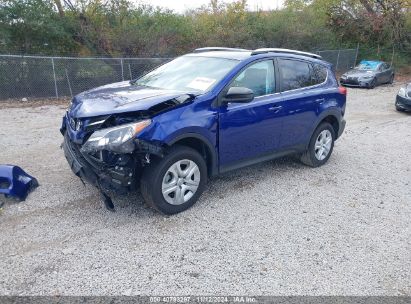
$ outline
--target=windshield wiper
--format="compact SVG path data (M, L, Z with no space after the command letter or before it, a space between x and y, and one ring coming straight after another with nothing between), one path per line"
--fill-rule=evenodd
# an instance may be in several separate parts
M150 86L143 84L141 84L137 83L137 80L130 80L130 82L128 82L132 85L135 85L143 87L158 89L157 87Z

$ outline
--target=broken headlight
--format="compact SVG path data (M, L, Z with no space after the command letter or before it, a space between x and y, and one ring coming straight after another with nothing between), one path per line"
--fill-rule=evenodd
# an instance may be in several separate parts
M102 150L107 150L119 153L131 153L134 149L134 145L133 138L146 127L151 124L151 120L148 119L135 123L126 124L114 127L107 128L95 131L81 148L81 152L86 152L86 153L99 151Z

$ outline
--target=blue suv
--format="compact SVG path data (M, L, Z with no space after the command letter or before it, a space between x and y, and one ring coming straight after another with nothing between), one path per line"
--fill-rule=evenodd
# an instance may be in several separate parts
M74 98L63 120L61 130L64 137L63 147L66 158L73 172L82 179L98 187L108 208L114 211L114 206L110 198L114 194L140 189L144 199L150 206L165 214L174 214L185 210L195 203L205 188L208 178L227 171L290 154L297 154L304 164L314 167L320 166L327 162L333 150L334 142L343 132L345 125L344 116L347 90L338 84L331 65L314 54L284 49L264 49L250 50L226 48L200 48L189 54L177 58L159 67L138 79L107 85L81 93Z

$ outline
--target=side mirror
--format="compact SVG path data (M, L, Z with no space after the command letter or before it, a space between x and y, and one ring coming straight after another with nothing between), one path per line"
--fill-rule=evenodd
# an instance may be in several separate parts
M231 87L226 94L222 100L226 103L232 102L237 103L246 103L251 102L254 98L254 94L252 90L248 88L244 87Z

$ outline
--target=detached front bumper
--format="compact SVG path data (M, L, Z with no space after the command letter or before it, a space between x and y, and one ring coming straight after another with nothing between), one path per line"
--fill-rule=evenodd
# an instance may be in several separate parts
M32 176L28 174L21 168L17 166L11 165L0 165L0 194L4 194L6 197L10 196L18 198L21 202L25 200L29 192L36 188L39 185L37 180Z
M399 108L406 111L411 111L411 98L405 98L398 95L397 94L395 105Z

